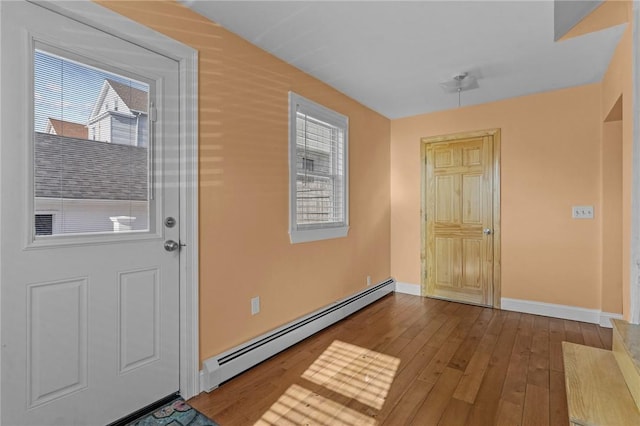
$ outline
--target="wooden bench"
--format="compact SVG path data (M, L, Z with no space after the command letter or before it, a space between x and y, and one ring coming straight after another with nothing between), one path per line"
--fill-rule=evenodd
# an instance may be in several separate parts
M640 425L640 413L630 393L622 373L618 366L614 354L610 351L566 342L562 343L569 417L571 425L587 425L636 426Z
M613 352L619 367L622 372L630 392L635 401L636 405L640 408L640 326L636 325L632 325L625 321L612 319L613 329Z

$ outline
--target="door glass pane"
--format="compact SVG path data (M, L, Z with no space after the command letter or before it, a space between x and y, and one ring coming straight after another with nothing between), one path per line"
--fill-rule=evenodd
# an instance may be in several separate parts
M36 49L34 55L34 169L35 197L33 217L33 231L37 238L47 235L132 232L149 230L149 97L150 85L42 50ZM51 222L43 233L45 213Z

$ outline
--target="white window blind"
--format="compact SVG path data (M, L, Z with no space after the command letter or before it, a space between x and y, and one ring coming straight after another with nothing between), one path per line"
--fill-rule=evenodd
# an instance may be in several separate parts
M348 229L348 161L347 156L348 118L338 113L313 102L290 91L290 199L290 234L292 242L304 242L346 236Z
M33 231L34 237L79 234L112 233L126 231L148 231L150 209L149 186L150 163L148 109L150 101L150 85L101 68L93 61L52 47L39 44L33 52L33 154L34 194ZM52 214L47 212L55 212L55 227Z

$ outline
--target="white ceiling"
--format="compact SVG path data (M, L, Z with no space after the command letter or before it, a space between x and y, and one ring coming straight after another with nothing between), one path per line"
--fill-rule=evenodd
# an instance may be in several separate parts
M462 106L484 103L507 98L601 81L625 25L554 43L553 1L285 1L223 1L181 0L189 7L256 45L335 88L389 118L397 118L458 107L458 93L445 93L437 84L464 70L478 78L479 88L461 93Z

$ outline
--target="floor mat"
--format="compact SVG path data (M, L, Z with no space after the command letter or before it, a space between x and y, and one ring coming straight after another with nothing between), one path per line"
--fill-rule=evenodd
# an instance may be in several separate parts
M211 420L201 413L187 404L183 399L179 398L172 402L151 413L128 424L127 426L220 426Z

